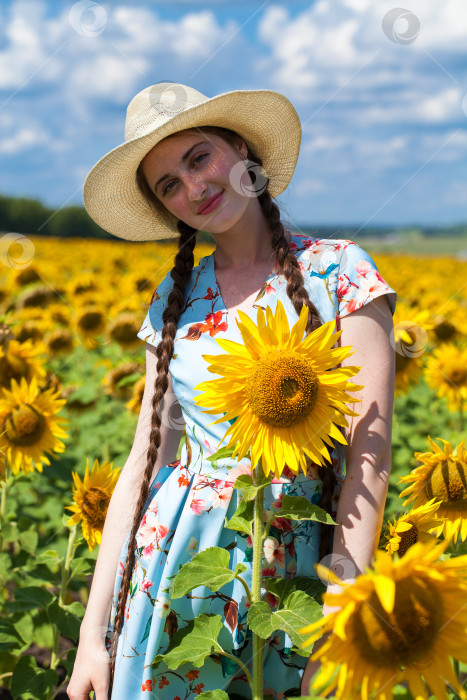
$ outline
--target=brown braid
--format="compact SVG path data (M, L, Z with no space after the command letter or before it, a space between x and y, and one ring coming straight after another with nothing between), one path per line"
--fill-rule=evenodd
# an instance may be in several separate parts
M147 457L147 463L128 544L128 551L118 597L110 651L111 663L109 699L112 691L117 644L123 623L126 601L135 559L136 536L149 492L150 480L161 442L159 405L167 389L169 365L173 356L175 335L184 299L185 288L190 278L194 262L193 252L196 244L196 230L179 219L177 226L180 233L179 248L170 274L175 283L168 297L168 303L163 315L162 339L156 349L158 360L152 407L151 429ZM258 197L265 218L272 232L272 248L275 254L277 267L287 280L287 293L298 315L304 303L311 309L306 329L307 334L319 327L322 323L317 310L308 295L296 256L290 249L280 217L280 211L266 188ZM320 506L330 513L331 501L336 480L333 470L329 466L319 467L319 475L323 482ZM212 133L221 137L233 147L237 146L239 136L231 130L209 125L195 128L204 134ZM148 185L139 166L136 181L149 202L160 211L165 209ZM329 552L333 526L321 525L320 559ZM261 159L247 143L249 161L262 165ZM253 183L252 173L248 171Z
M174 353L174 343L177 326L183 305L185 288L190 278L194 262L193 252L196 244L196 230L179 220L178 227L180 232L179 247L171 274L174 284L170 293L162 317L163 322L162 339L156 349L157 361L157 371L152 402L152 412L147 461L128 545L128 551L118 598L110 651L111 661L109 696L111 696L115 666L115 661L118 638L122 627L127 597L135 559L136 534L138 530L148 496L151 478L161 442L161 417L158 408L168 387L168 377L169 365Z

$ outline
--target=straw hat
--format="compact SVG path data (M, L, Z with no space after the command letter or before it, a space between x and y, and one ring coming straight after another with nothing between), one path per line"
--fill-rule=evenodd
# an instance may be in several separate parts
M269 180L269 193L274 197L284 191L292 177L298 157L301 139L301 124L294 107L284 95L272 90L240 90L228 92L209 98L193 88L178 83L162 82L144 89L133 98L128 106L125 125L125 142L112 150L99 160L86 177L83 189L83 200L88 213L98 225L117 237L138 241L178 237L177 218L167 211L162 214L149 204L137 184L136 171L142 159L162 139L183 129L208 125L220 126L236 131L262 160L262 166Z

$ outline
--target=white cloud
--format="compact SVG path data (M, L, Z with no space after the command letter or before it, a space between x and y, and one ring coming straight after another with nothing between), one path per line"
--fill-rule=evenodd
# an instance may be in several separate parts
M100 55L83 60L71 70L68 81L68 89L76 99L89 98L98 98L121 105L134 90L135 85L141 74L146 72L148 68L148 63L144 58L135 57L130 60L124 56L108 51Z
M274 88L284 92L294 101L304 104L321 104L330 99L352 105L362 103L360 123L378 122L387 123L398 117L416 122L440 123L458 118L461 89L455 86L456 78L451 67L455 51L467 52L467 5L461 0L448 0L442 3L427 3L421 0L409 0L404 7L415 15L420 24L419 34L407 45L392 42L383 32L383 18L395 6L389 1L374 3L363 0L337 0L330 4L321 0L293 17L287 6L275 5L267 8L258 25L258 36L268 48L269 55L258 60L257 70ZM396 107L388 106L369 95L370 90L380 90L383 86L394 91ZM393 22L397 31L403 32L407 21L401 17ZM398 104L403 112L394 113ZM365 108L370 101L370 109Z
M34 148L40 145L43 145L49 143L50 137L46 132L39 128L25 127L21 127L14 133L0 140L0 152L9 155Z
M300 180L296 186L296 190L297 194L301 196L312 193L321 192L325 190L326 186L324 182L320 180L312 178L305 178Z

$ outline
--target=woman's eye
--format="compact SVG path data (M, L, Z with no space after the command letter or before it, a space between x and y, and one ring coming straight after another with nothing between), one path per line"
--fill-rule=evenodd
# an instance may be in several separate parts
M170 191L169 189L170 185L174 184L175 181L170 181L163 190L164 197ZM210 154L204 153L206 154L200 154L193 159L193 163L197 162L199 158L203 158Z
M166 186L163 191L163 194L166 195L169 190L169 186L174 183L173 182L172 180L171 182L169 182Z

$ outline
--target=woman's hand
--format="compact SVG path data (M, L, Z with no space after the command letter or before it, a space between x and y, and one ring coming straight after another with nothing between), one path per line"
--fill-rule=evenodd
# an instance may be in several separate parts
M310 695L310 682L315 673L320 669L321 665L320 659L312 661L309 658L303 674L300 689L301 695L306 696ZM320 649L329 637L330 633L326 633L315 642L312 649L311 655ZM334 690L332 693L325 697L335 697Z
M94 689L94 700L108 700L108 694L110 678L110 656L105 646L105 630L103 629L99 632L94 630L93 635L88 632L80 633L80 637L73 672L66 690L69 700L88 700L90 691Z

